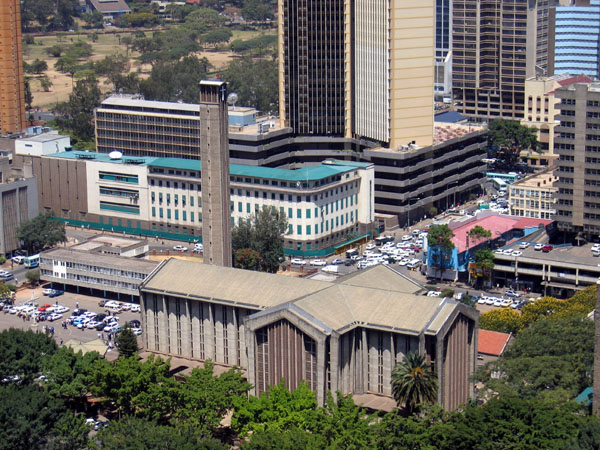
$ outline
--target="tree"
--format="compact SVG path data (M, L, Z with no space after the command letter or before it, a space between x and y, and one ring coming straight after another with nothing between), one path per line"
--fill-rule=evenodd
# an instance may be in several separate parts
M195 56L187 56L173 63L160 61L154 64L149 78L145 80L139 80L139 86L140 92L146 99L150 100L171 101L181 101L189 103L194 103L198 102L199 96L199 82L206 77L209 64L205 58L199 59Z
M32 108L33 96L31 90L30 82L29 77L25 77L24 80L24 97L25 103L27 110L31 110Z
M37 253L45 247L51 247L59 243L66 241L66 236L64 224L53 219L53 212L49 211L43 214L40 214L35 218L21 224L17 231L18 238L23 241L25 247L30 254Z
M301 382L293 392L288 391L283 380L280 384L269 387L269 393L262 393L259 397L237 398L234 403L235 408L231 423L232 428L237 432L243 434L250 432L259 432L269 430L280 430L278 431L297 429L305 430L309 429L314 425L318 406L315 395L310 389L306 381Z
M487 370L480 374L484 382L494 391L504 393L512 393L523 398L549 398L572 399L586 387L591 386L594 349L594 323L579 316L574 316L569 318L558 318L552 317L539 319L517 334L512 345L508 347L503 356L493 363ZM491 370L505 375L499 379L490 378Z
M260 255L260 261L258 266L258 270L274 273L278 270L284 255L283 248L283 235L287 232L288 226L287 218L284 213L277 209L264 206L261 210L250 216L249 221L244 221L232 230L232 244L235 255L251 256L255 254L248 252L244 253L239 251L243 249L252 249ZM249 258L243 259L234 261L234 266L252 270L256 265L254 260ZM242 266L243 263L249 263L249 266Z
M86 28L94 28L98 29L103 27L103 16L101 12L97 11L94 11L90 13L86 13L82 15L82 19L86 24Z
M34 385L18 387L10 384L10 386L0 386L0 420L2 424L0 428L0 450L25 450L46 448L52 437L52 430L64 411L64 406L60 401L51 400L45 392Z
M249 248L241 248L234 252L234 260L235 262L234 267L248 270L252 270L256 271L260 270L260 265L261 259L260 255L256 250Z
M174 422L180 424L187 424L198 429L204 428L209 434L214 433L227 413L233 408L234 404L247 398L247 393L252 386L244 380L242 373L237 367L218 376L214 376L214 364L209 360L204 363L204 368L195 368L185 382L178 385L177 401L174 407L175 411L173 417Z
M269 429L253 433L248 441L243 442L241 448L244 450L295 450L299 449L310 450L320 450L326 448L326 443L324 437L318 434L311 433L297 428L287 429L288 430Z
M499 155L507 164L511 165L515 163L519 157L519 152L522 150L532 149L537 151L539 146L536 135L536 130L522 125L517 121L498 119L490 123L488 127L488 146L499 149Z
M64 50L64 47L58 44L55 44L51 46L46 48L45 51L48 55L57 58L59 58Z
M0 283L0 301L5 302L10 301L12 298L12 291L9 286L7 286L4 282Z
M225 43L229 41L232 36L232 32L227 29L216 29L208 32L201 37L202 42L206 44L213 45L215 46L220 43Z
M78 450L86 447L88 443L88 435L90 431L90 427L85 421L85 416L81 415L77 416L70 411L66 411L55 424L53 430L52 448L68 450Z
M174 397L177 391L177 382L169 376L170 360L165 361L152 355L143 363L136 357L118 359L112 364L101 360L96 364L91 378L90 389L92 393L105 397L107 402L114 404L120 414L130 415L132 414L152 420L162 419L173 412Z
M87 141L93 140L95 131L93 121L93 110L100 104L101 94L96 77L87 77L76 82L73 91L69 97L69 101L59 106L56 111L61 114L56 120L57 125L61 128L72 133L76 140Z
M425 403L434 403L437 399L437 377L429 364L425 363L425 356L414 352L409 352L404 357L402 362L397 364L392 373L392 394L398 405L403 405L411 413L417 410L420 404Z
M125 327L123 331L117 335L116 340L120 357L131 357L135 355L139 351L139 347L137 341L137 337L129 327Z
M128 416L120 420L111 422L110 426L100 431L96 437L99 448L107 450L131 450L136 449L159 450L224 450L225 448L219 441L203 434L202 430L198 430L188 426L175 427L159 425L155 422L140 418Z
M521 315L515 310L508 308L501 308L499 309L491 310L484 313L480 316L480 328L487 330L496 331L504 333L518 333L523 328L524 324Z
M0 333L0 379L8 375L18 374L27 381L35 377L41 370L43 362L45 356L54 354L57 349L56 343L44 334L40 333L35 333L11 328Z
M38 284L40 279L40 270L38 269L31 269L33 270L28 270L25 275L27 280L30 285L34 286Z
M41 78L40 79L40 84L44 92L49 92L50 89L53 85L52 81L46 76Z
M443 274L448 262L455 247L454 243L452 241L454 234L450 228L445 224L441 225L432 225L429 230L427 238L428 240L429 250L432 255L431 259L433 267L439 267L440 273L440 281L443 277Z
M269 113L277 110L278 104L278 92L277 88L278 80L278 75L277 62L273 60L254 60L248 57L245 57L231 62L222 74L222 79L229 83L228 91L237 93L239 97L239 104L242 105L255 108L262 112Z
M48 68L47 62L39 59L37 59L29 65L28 63L27 68L26 69L24 64L24 70L28 73L38 74L38 75L46 71Z
M475 240L476 241L480 241L484 239L488 239L489 240L492 236L492 235L491 231L486 229L479 225L478 225L474 227L469 231L469 237Z

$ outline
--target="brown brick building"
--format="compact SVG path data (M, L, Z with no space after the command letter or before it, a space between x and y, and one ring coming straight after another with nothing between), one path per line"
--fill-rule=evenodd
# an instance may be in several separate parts
M26 126L25 111L21 31L20 4L19 0L1 0L0 5L0 132L4 134L21 131Z

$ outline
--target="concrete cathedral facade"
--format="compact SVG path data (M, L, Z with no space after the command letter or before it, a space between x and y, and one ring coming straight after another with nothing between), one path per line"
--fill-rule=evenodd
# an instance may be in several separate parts
M170 258L159 266L140 286L144 348L150 352L194 360L211 360L224 366L238 366L245 369L248 381L254 386L252 394L259 395L284 379L287 387L294 390L303 379L307 381L322 405L328 390L365 395L385 401L391 399L391 376L393 368L409 351L420 351L434 367L439 383L438 401L446 410L455 408L470 398L473 388L470 378L476 368L478 313L472 308L452 300L423 296L421 287L389 267L379 266L344 277L333 283L193 263Z

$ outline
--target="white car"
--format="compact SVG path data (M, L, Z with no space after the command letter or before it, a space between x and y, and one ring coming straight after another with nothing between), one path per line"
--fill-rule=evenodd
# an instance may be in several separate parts
M24 262L24 256L19 255L11 258L12 262L14 262L16 264L23 264Z
M202 252L203 250L203 244L201 243L196 243L194 246L194 250L199 251L197 252Z
M47 319L49 321L59 320L63 318L63 315L59 313L53 312L55 313L50 314Z
M182 245L175 245L173 248L173 250L180 251L184 251L184 252L188 250L188 248Z
M42 290L42 294L45 295L49 295L55 290L51 288L46 288Z
M408 235L403 235L401 239L401 240L405 242L409 241L413 239L413 237L414 236L406 234Z
M140 306L141 305L133 304L131 307L130 311L133 312L139 312L141 311Z
M310 265L313 266L323 266L327 265L327 261L320 259L314 259L310 261Z
M56 313L63 314L69 311L69 308L65 306L60 305L56 305L53 307L53 311Z
M534 246L534 250L538 251L542 250L542 249L544 246L544 244L540 243L539 243Z
M493 305L496 299L495 297L486 297L485 300L485 304L488 305Z
M520 256L524 253L521 251L517 250L513 250L512 252L512 256Z
M140 328L133 328L130 330L134 333L133 334L137 336L137 335L141 335L142 333L142 329Z
M87 325L86 325L88 329L95 329L100 323L101 322L97 322L95 319L88 321Z
M520 246L518 247L521 249L526 249L531 245L527 242L521 242Z
M301 265L305 265L306 263L306 261L300 258L292 258L291 260L291 264Z
M366 245L365 249L367 250L371 250L376 248L376 245L374 243L370 243Z
M494 300L493 306L498 307L502 306L503 299L502 298L498 298Z
M430 297L439 297L441 294L441 292L437 291L428 291L427 296Z
M600 251L600 244L597 243L595 244L591 247L591 251Z
M479 298L477 303L480 304L484 304L486 303L486 299L485 297L481 297Z
M510 306L513 302L513 300L509 299L503 299L501 303L502 308L503 307L507 307Z
M408 263L409 265L410 259L405 257L398 261L398 265L402 266L406 266Z

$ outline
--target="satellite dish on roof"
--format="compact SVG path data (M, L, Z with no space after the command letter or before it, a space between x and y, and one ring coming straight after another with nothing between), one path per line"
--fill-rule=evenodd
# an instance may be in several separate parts
M235 108L235 104L238 100L238 94L234 92L232 93L230 93L227 98L227 103L233 107L234 108Z
M121 159L123 155L120 151L115 150L109 153L109 158L112 160L116 160Z

